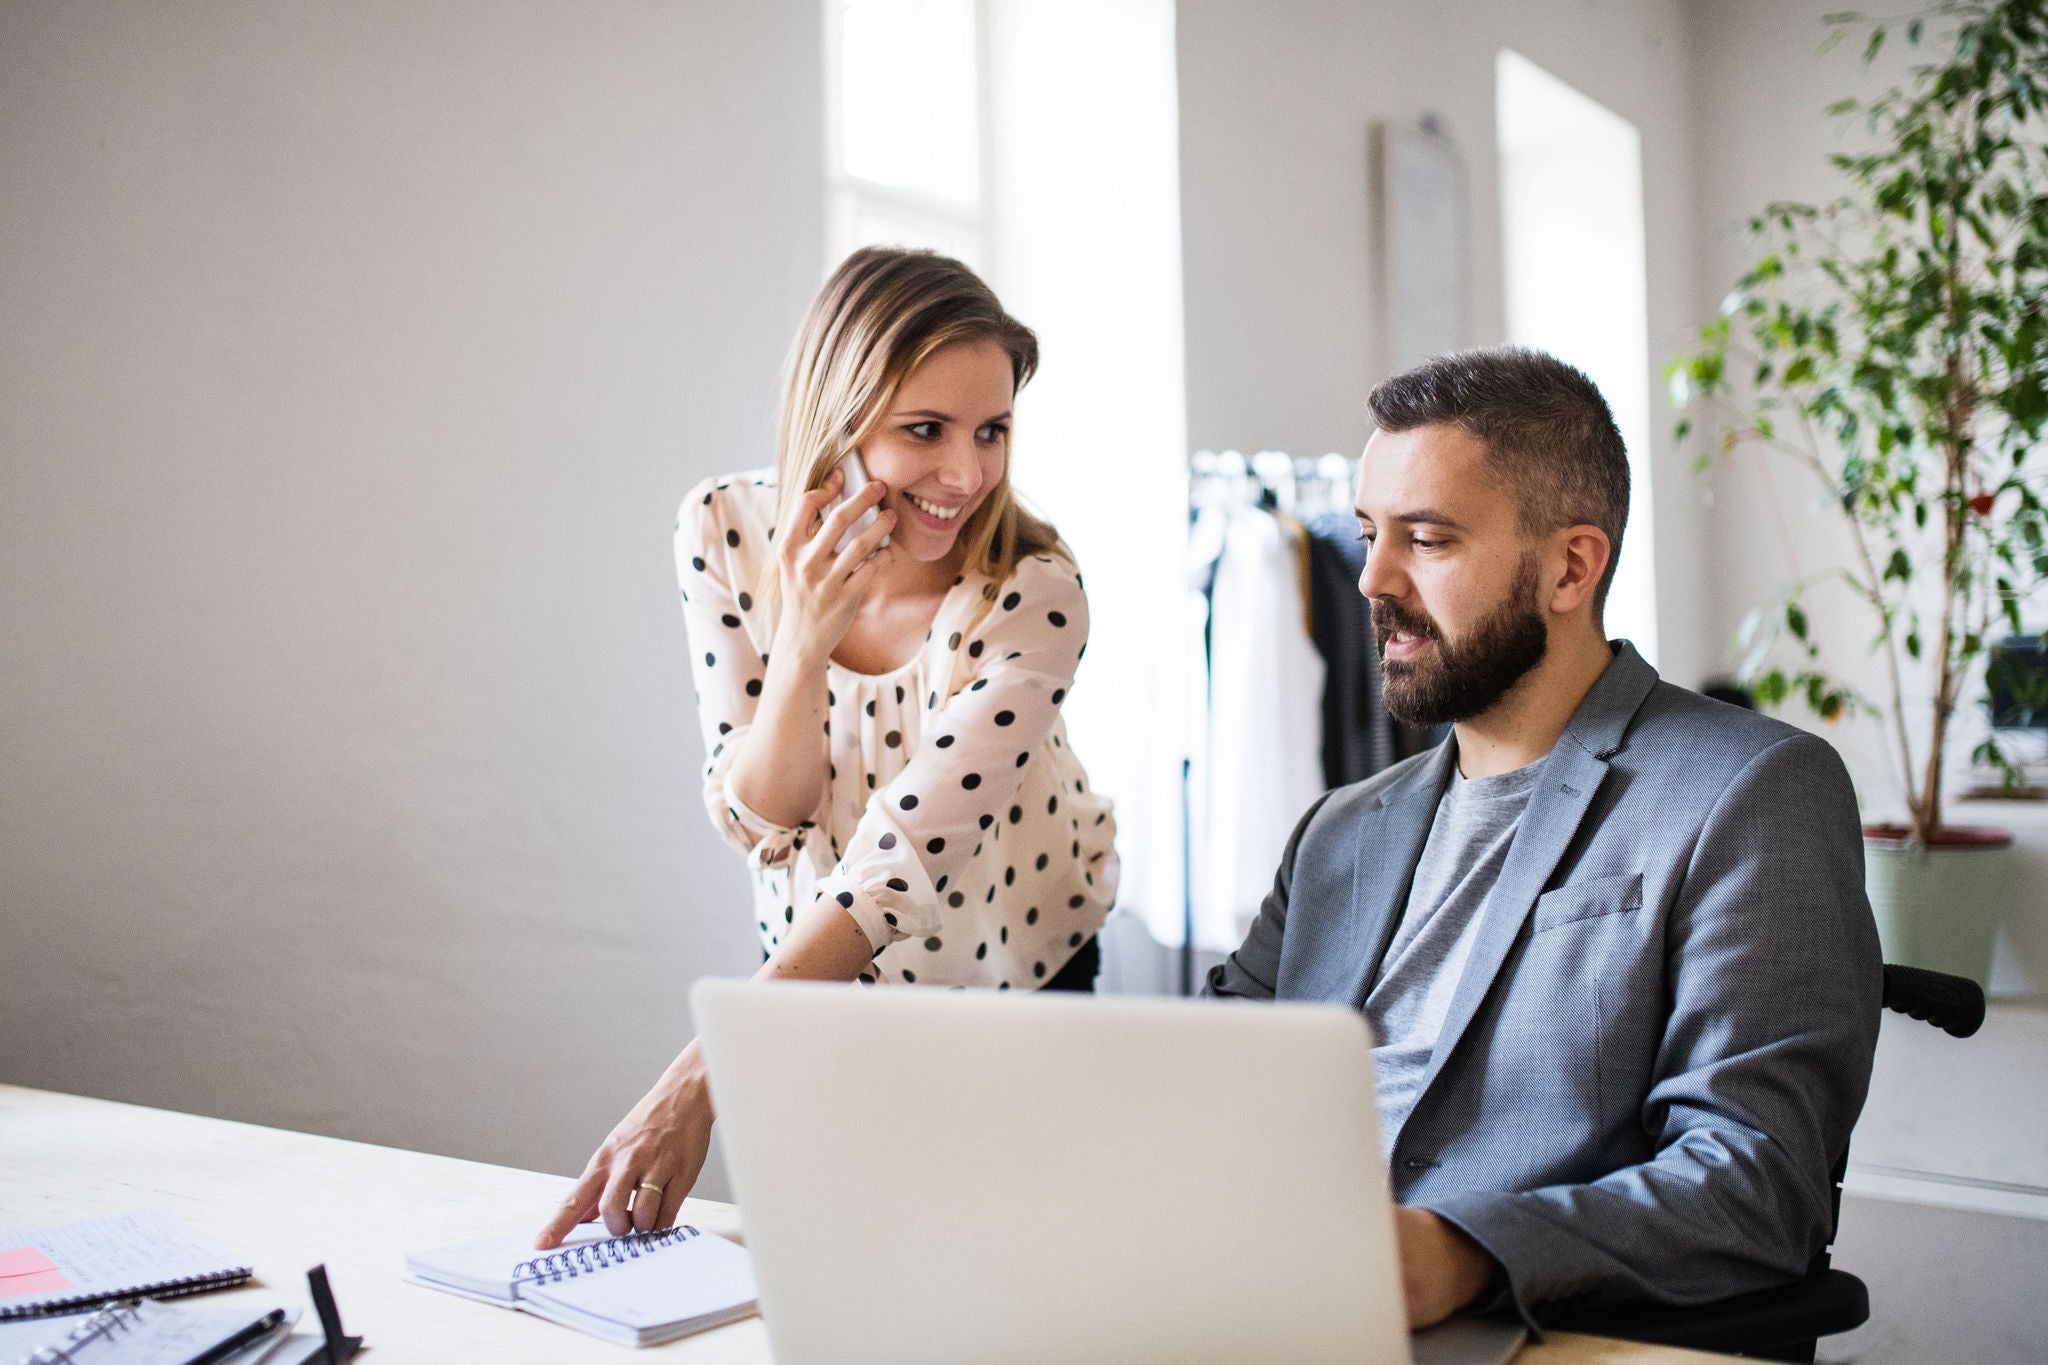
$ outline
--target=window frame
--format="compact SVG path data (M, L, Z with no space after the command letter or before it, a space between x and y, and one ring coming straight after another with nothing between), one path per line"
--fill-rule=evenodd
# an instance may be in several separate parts
M825 240L829 264L835 264L866 241L855 229L865 210L874 210L923 230L916 239L896 244L916 246L967 241L970 247L951 249L986 279L995 274L993 107L990 50L990 0L966 0L974 50L973 106L976 123L976 194L970 206L917 190L853 175L847 169L843 78L844 8L854 0L822 0L825 112Z

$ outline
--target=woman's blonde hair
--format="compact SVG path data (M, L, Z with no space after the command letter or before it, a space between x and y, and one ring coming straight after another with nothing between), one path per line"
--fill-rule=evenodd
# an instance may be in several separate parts
M1031 330L1006 313L991 289L962 262L930 251L868 246L849 255L821 289L803 321L785 366L777 439L777 526L783 525L796 500L822 485L830 471L878 427L907 376L934 351L956 342L995 342L1010 356L1015 390L1021 390L1038 368L1037 339ZM1006 580L1022 556L1056 548L1059 538L1051 525L1021 506L1011 491L1007 450L1002 478L960 530L967 572L980 572L996 582ZM779 578L771 562L758 592L772 614L779 600Z

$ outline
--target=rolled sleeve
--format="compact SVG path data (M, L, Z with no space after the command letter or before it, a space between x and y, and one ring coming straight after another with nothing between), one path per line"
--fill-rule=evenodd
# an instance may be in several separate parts
M746 734L746 727L736 728L721 740L707 766L704 787L705 805L713 823L727 842L746 857L749 867L755 870L787 868L801 850L815 822L807 820L793 826L779 824L758 813L738 796L730 776L739 741Z
M706 480L692 489L683 502L675 532L677 574L706 759L703 777L703 803L715 829L756 868L787 866L801 847L810 821L796 826L780 826L747 807L732 790L730 773L756 713L766 669L765 651L754 633L766 626L756 615L746 543L717 480Z

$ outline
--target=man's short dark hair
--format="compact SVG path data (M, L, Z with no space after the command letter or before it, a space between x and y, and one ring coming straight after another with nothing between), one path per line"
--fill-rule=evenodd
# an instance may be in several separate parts
M1585 373L1543 352L1524 348L1473 349L1439 356L1379 384L1368 397L1370 411L1379 428L1396 433L1432 424L1456 425L1479 439L1487 450L1487 464L1519 504L1518 525L1525 534L1538 535L1581 523L1600 527L1610 541L1610 559L1594 595L1594 617L1598 622L1619 560L1629 506L1630 474L1625 446L1606 401Z

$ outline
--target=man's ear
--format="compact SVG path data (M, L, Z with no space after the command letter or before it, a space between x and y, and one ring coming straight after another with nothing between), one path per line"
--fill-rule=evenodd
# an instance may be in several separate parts
M1592 601L1611 557L1611 545L1605 532L1592 524L1581 524L1562 529L1554 534L1555 553L1561 556L1559 571L1550 584L1548 607L1553 614L1570 615Z

